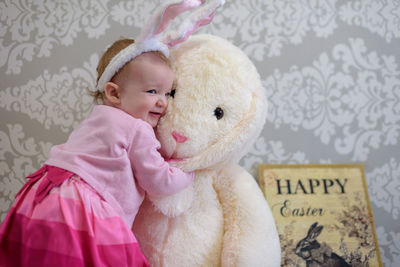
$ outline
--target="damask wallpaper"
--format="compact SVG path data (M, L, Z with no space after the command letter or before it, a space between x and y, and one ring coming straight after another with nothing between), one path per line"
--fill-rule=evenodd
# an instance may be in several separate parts
M400 0L227 0L225 6L219 10L212 24L200 30L226 38L244 50L259 69L269 100L269 113L265 129L250 153L241 161L241 165L256 175L256 166L260 163L363 163L376 225L377 234L384 266L399 266L400 262L400 23ZM88 113L94 105L86 90L95 84L95 69L101 54L108 45L121 37L135 37L147 16L157 4L159 0L34 0L0 0L0 108L1 112L0 141L0 220L4 219L16 193L24 183L24 177L40 167L47 158L51 146L65 142L70 132Z

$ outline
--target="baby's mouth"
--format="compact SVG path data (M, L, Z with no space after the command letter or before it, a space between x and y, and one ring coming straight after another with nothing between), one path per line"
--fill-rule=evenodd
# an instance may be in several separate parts
M161 115L161 113L159 112L149 112L151 116L156 117L160 117Z

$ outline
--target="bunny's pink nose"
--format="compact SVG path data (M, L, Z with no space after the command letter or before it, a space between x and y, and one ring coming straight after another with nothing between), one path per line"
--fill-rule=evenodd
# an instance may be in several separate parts
M173 138L175 139L177 143L185 143L183 142L187 141L188 138L187 137L180 134L175 131L173 131L172 134Z

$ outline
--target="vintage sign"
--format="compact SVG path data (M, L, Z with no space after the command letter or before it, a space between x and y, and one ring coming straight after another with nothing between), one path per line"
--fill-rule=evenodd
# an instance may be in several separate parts
M344 164L340 165L259 165L259 179L260 185L269 204L275 219L280 238L282 251L282 266L382 266L367 189L363 168L360 164L349 165Z

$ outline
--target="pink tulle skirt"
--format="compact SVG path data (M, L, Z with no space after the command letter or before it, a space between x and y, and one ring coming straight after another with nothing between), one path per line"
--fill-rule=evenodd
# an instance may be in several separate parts
M45 171L43 175L27 183L17 196L15 202L0 227L0 266L86 266L149 266L141 251L136 239L131 230L110 205L102 199L102 197L80 178L72 174L72 177L59 179L59 185L46 181L49 172Z

